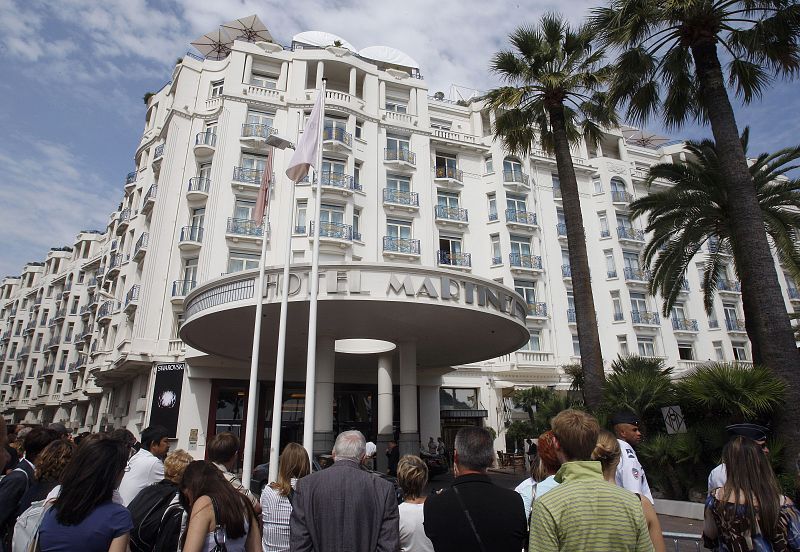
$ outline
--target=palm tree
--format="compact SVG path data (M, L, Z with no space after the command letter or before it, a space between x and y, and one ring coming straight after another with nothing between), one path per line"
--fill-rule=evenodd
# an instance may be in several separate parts
M603 44L623 49L615 65L615 77L610 89L611 101L627 103L627 116L633 123L642 123L659 111L666 127L677 128L691 119L710 123L728 190L730 217L737 222L732 228L731 243L744 290L753 296L748 307L758 339L760 360L791 384L786 415L782 425L793 458L800 449L800 427L795 423L800 416L800 360L765 232L752 231L763 227L764 221L739 135L728 87L746 104L757 98L775 76L792 77L800 70L800 5L797 0L610 0L609 7L593 9L593 24L601 35ZM718 49L731 60L723 70Z
M644 251L643 261L652 266L650 294L660 293L663 298L663 314L667 316L678 298L688 269L695 255L708 243L708 258L704 267L702 286L706 311L710 313L718 283L723 276L726 264L725 252L730 251L735 220L731 215L729 194L716 145L710 140L686 143L687 161L651 166L646 182L650 188L656 179L667 181L671 186L642 197L630 204L633 217L647 216L647 231L653 234ZM800 145L770 154L761 154L749 167L767 233L770 237L784 266L795 281L800 281L800 179L784 178L800 158ZM759 299L745 289L743 294L746 327L755 353L761 349L758 333L754 323L755 313L751 301ZM743 151L748 152L749 129L745 129L741 139ZM734 256L734 267L739 275L738 259Z
M672 368L665 368L663 360L636 356L628 356L616 360L611 364L612 372L606 379L604 403L604 410L610 413L621 411L632 411L640 417L643 434L660 423L662 416L660 408L674 404L674 386L672 380Z
M593 298L577 181L572 161L570 146L584 137L596 143L600 135L600 125L615 125L617 118L600 90L607 79L608 71L600 65L605 56L605 51L592 49L594 34L586 24L574 30L559 14L546 14L536 28L520 27L509 36L513 49L499 52L492 59L491 70L502 78L507 85L490 91L487 96L489 106L496 111L495 133L510 152L522 155L529 154L538 133L543 149L555 153L562 194L582 364L586 380L586 404L594 409L601 403L604 371Z

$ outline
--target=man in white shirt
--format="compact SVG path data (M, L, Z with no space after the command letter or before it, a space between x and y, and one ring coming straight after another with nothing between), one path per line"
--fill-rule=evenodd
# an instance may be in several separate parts
M637 494L646 497L651 503L655 503L643 468L639 461L635 451L635 446L641 442L642 435L639 429L640 420L633 412L619 412L612 417L611 422L621 450L621 457L616 472L616 484Z
M761 447L764 454L769 454L769 449L766 444L768 429L758 424L748 423L728 425L726 429L731 438L739 436L743 436L752 440ZM711 471L708 478L708 490L709 494L716 488L723 487L727 480L726 468L724 464L720 464Z
M130 458L126 470L119 488L119 493L125 506L131 503L142 489L164 479L164 471L163 460L169 449L169 433L167 429L161 426L147 427L142 433L141 440L142 445L140 450Z

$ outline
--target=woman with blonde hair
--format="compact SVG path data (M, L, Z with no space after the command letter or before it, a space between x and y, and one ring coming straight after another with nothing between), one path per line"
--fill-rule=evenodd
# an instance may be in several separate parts
M616 436L609 431L603 430L598 434L597 444L590 458L601 463L603 475L607 482L616 485L616 470L621 458L621 450ZM665 552L666 550L660 525L655 509L648 498L638 495L640 500L650 536L655 552Z
M420 457L412 455L405 455L398 461L397 472L398 484L403 492L404 502L399 505L400 552L434 552L433 544L425 534L423 522L423 511L425 499L423 491L428 481L428 467Z
M310 470L308 455L303 447L297 443L288 443L279 457L279 467L277 480L264 487L260 499L263 523L262 547L264 552L280 552L289 551L289 541L290 537L289 522L292 510L291 502L297 480L309 474Z

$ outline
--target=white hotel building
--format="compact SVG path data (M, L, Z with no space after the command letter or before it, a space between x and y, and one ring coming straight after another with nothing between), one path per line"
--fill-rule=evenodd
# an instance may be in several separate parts
M176 446L202 457L206 440L218 430L244 431L260 240L268 239L257 413L256 463L268 458L282 267L290 242L292 265L282 440L302 440L311 232L316 186L300 182L294 195L283 172L293 151L276 149L268 227L252 219L271 132L296 143L323 77L327 80L321 221L321 272L315 408L315 452L328 452L334 432L355 427L379 442L399 434L403 453L440 434L450 442L459 426L476 424L494 428L502 450L512 390L533 385L569 388L561 366L579 360L568 258L555 159L539 150L524 159L508 154L491 134L493 116L480 101L454 102L430 93L414 60L392 48L334 49L321 32L295 35L291 47L236 41L227 57L216 61L187 55L175 66L171 81L148 100L143 136L134 154L135 168L125 179L121 203L102 231L81 231L71 246L51 250L44 262L27 264L19 276L3 278L0 293L0 407L8 421L35 423L64 422L78 432L124 426L137 433L149 423L156 404L176 412ZM631 353L663 358L679 375L701 361L749 359L739 288L732 273L721 284L711 317L702 308L699 273L705 255L699 254L681 299L670 317L659 317L660 299L647 294L648 273L638 264L646 238L641 221L629 220L628 202L644 194L643 179L648 165L682 156L680 143L653 148L634 145L618 130L609 130L598 147L577 146L573 156L580 186L603 358ZM348 355L335 342L352 338L389 340L395 349ZM184 368L180 388L156 392L157 366ZM800 295L789 278L781 279L789 310L799 307Z

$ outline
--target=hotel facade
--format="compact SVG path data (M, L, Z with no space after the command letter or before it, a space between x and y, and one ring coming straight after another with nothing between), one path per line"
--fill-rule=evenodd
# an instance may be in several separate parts
M329 452L335 433L352 427L381 442L399 436L402 452L414 452L432 436L451 442L456 430L465 425L492 427L503 450L507 424L520 416L509 400L513 390L537 385L565 391L571 385L561 366L579 361L566 235L555 159L535 144L530 157L507 153L491 134L493 115L479 99L454 101L429 90L414 60L393 48L334 46L329 34L311 32L295 35L291 46L237 40L221 61L186 55L175 67L170 82L148 99L143 136L134 154L134 171L121 178L121 202L102 231L81 231L71 246L52 249L43 262L28 263L19 276L3 278L0 290L0 406L7 421L31 423L63 422L77 432L125 427L136 433L156 420L175 428L176 445L202 458L207 439L219 430L243 434L247 408L257 408L256 462L268 461L283 264L291 258L285 381L282 414L282 441L302 441L309 287L315 196L321 192L319 315L315 390L315 453ZM638 144L622 129L607 130L598 146L577 144L572 154L579 183L603 358L607 366L620 354L663 358L678 377L707 360L750 360L739 289L731 266L721 283L710 317L702 307L699 273L708 251L696 256L680 299L669 317L660 316L660 298L647 295L649 273L639 262L646 239L642 220L630 220L629 203L647 192L643 182L649 165L683 157L681 142L654 147ZM253 219L257 194L272 151L266 140L273 134L296 143L324 78L327 82L323 163L318 177L293 187L283 174L293 150L274 150L268 224ZM248 405L247 394L261 241L267 239L257 405ZM800 306L799 291L786 275L780 279L789 311Z

